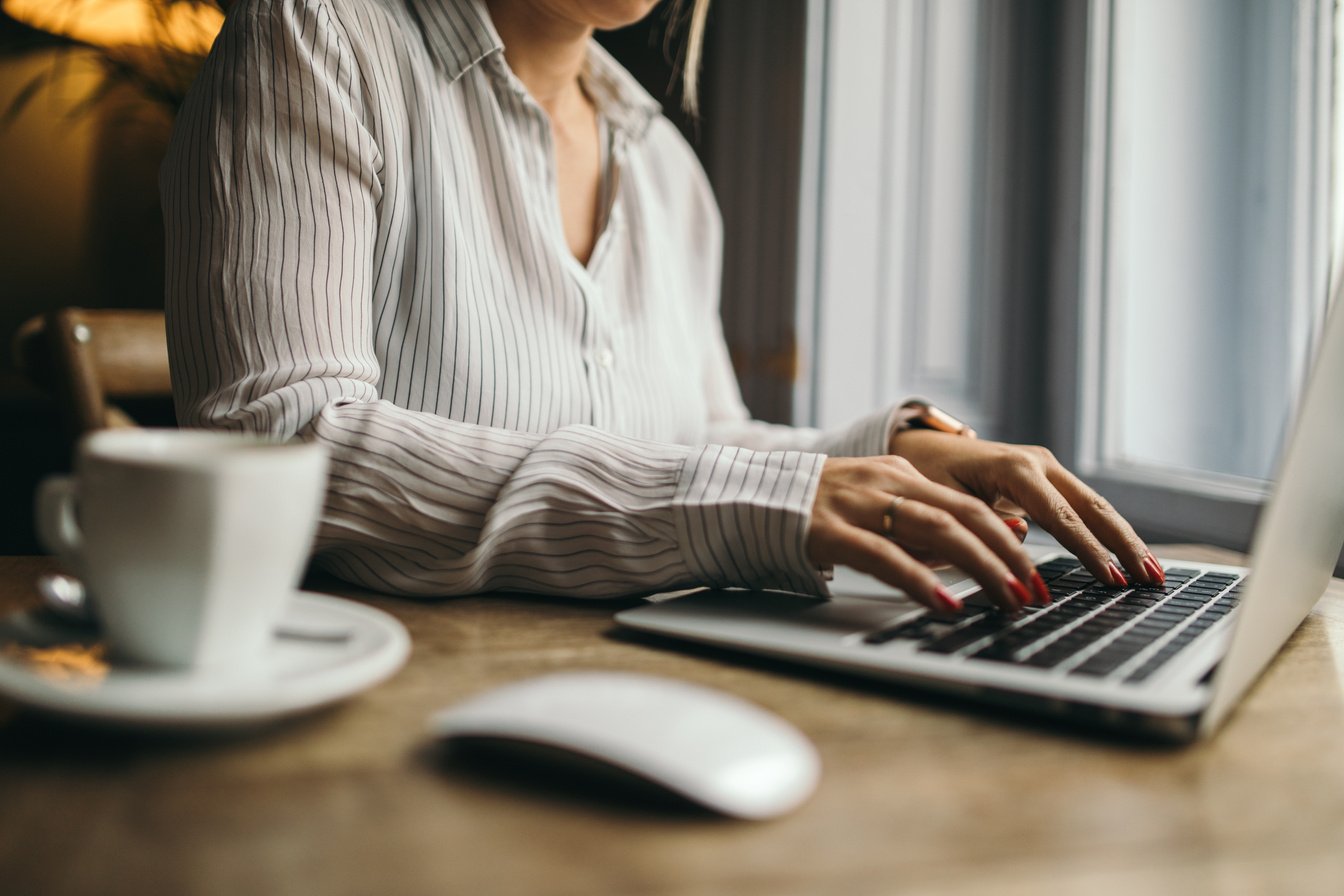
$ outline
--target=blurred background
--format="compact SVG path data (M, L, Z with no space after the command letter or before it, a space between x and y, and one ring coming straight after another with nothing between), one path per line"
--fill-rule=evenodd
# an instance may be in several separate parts
M157 167L171 129L177 96L190 77L189 54L180 54L170 43L181 31L164 32L145 6L121 3L68 3L64 0L6 0L0 7L0 279L0 411L4 424L5 475L0 478L0 553L36 553L30 522L33 486L44 473L69 467L68 450L51 401L16 373L12 338L24 320L61 306L162 308L162 228L158 204ZM200 38L187 48L200 52Z

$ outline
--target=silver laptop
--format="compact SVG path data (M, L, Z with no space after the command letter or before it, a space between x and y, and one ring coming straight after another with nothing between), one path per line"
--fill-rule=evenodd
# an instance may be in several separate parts
M968 605L957 617L937 616L877 581L840 569L828 600L775 592L702 591L620 612L616 622L633 629L864 675L1100 726L1185 742L1214 732L1325 591L1344 540L1344 300L1333 305L1272 496L1260 520L1250 554L1251 568L1165 560L1166 585L1119 588L1099 585L1073 558L1051 549L1036 549L1035 556L1054 602L1011 619L992 610L974 582L954 573L944 580Z

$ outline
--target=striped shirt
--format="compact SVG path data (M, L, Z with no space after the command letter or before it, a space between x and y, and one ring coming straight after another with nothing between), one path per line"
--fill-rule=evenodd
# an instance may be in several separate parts
M317 546L319 563L344 578L388 592L437 595L502 590L605 597L705 584L826 590L805 554L807 527L824 454L881 454L892 416L885 410L834 434L751 421L740 397L718 318L722 225L706 179L692 152L652 99L594 42L583 75L607 136L604 226L587 266L571 255L562 230L549 121L505 63L498 36L480 0L244 0L236 6L181 111L161 176L167 232L167 315L175 399L181 423L317 441L328 447L333 465Z

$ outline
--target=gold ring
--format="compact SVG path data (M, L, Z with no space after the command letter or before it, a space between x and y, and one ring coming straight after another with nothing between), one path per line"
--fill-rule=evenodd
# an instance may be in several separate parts
M894 525L895 517L901 505L907 499L902 496L895 496L883 516L883 529L886 535L890 537L894 535Z

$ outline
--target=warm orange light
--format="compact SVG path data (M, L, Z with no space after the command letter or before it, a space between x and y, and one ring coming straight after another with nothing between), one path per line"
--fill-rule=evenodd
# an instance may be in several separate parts
M72 685L95 685L105 679L109 670L105 655L105 645L101 643L90 644L74 643L42 648L10 643L0 649L0 653L29 667L32 672L51 682Z
M195 55L206 55L223 22L223 13L212 5L194 0L170 3L147 0L0 0L0 8L14 19L35 28L98 47L145 47L168 48Z

